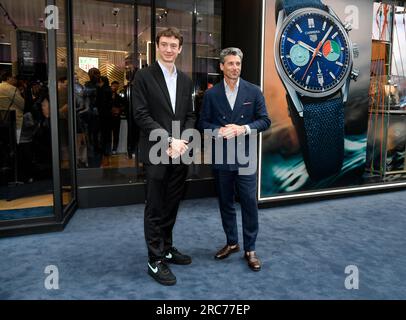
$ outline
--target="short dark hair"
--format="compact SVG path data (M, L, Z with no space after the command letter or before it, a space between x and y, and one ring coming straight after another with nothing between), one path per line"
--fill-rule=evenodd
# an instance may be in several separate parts
M91 76L95 75L93 74L96 73L100 74L100 70L96 68L90 68L88 71L88 75Z
M12 72L8 71L4 71L1 75L1 81L5 81L4 82L8 80L8 79L13 77Z
M159 45L159 41L161 37L174 37L179 40L179 46L182 46L183 44L183 36L180 31L180 30L175 27L169 27L158 32L156 38L156 45Z
M109 81L108 77L105 76L101 76L100 78L102 82L103 82L105 86L109 86Z
M115 84L119 85L119 82L118 81L114 81L110 84L112 85Z

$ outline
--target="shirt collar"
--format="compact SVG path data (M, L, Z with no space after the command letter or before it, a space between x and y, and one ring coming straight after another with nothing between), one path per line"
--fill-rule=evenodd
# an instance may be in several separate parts
M163 72L165 77L168 76L177 76L177 69L175 65L174 66L174 70L172 74L169 71L160 61L159 59L158 62L158 63Z
M234 91L239 89L240 79L239 77L235 86ZM231 91L231 89L228 85L225 79L223 79L224 83L224 85L226 89Z

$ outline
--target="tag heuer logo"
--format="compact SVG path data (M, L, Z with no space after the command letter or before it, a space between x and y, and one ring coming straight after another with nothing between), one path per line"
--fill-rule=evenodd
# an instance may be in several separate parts
M317 42L318 38L317 34L312 34L309 36L311 41L313 42Z

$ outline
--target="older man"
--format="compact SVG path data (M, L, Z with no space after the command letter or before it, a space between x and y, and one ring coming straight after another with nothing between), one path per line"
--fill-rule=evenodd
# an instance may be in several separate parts
M240 78L243 54L239 48L228 48L223 50L220 55L220 67L224 75L224 80L205 93L199 124L200 129L218 130L220 138L224 140L222 154L227 155L238 150L229 150L229 145L225 140L233 139L239 136L246 135L245 140L246 145L245 154L256 161L256 154L250 154L249 141L249 135L258 133L268 129L271 123L268 116L263 95L258 87ZM234 186L238 187L242 211L243 231L245 258L253 271L259 271L261 267L261 262L256 254L255 247L258 230L258 214L256 193L257 187L257 179L256 172L247 174L240 170L242 165L238 162L229 163L229 156L223 158L227 158L226 162L213 164L213 169L216 182L223 228L226 235L226 245L216 253L215 259L225 259L232 253L239 252L238 236L235 206L234 208L235 191ZM217 148L214 148L214 158L216 159Z

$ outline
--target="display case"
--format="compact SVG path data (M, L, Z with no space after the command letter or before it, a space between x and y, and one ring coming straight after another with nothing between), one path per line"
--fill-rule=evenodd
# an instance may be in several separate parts
M381 3L375 3L374 8L372 53L370 93L367 164L366 171L373 176L378 177L386 181L391 181L406 176L406 164L405 160L406 144L406 61L402 52L406 46L406 36L405 7Z

